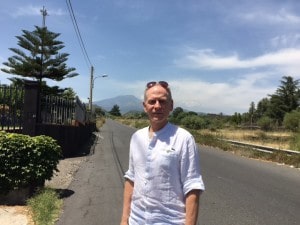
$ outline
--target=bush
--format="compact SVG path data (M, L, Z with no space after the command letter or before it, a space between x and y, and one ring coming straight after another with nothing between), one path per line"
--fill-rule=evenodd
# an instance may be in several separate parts
M31 187L35 185L43 185L45 181L51 178L55 170L57 170L57 165L61 156L61 147L57 144L55 140L47 136L40 136L32 137L20 134L13 134L2 132L0 132L0 192L5 193L11 190L26 187Z
M185 117L181 120L181 124L187 128L190 129L205 129L207 126L207 122L202 118L198 116L194 115Z
M300 122L300 111L295 110L293 111L285 114L283 123L286 128L290 130L295 132L295 131L299 130Z
M262 130L266 131L270 131L272 129L273 125L273 121L270 117L266 116L265 116L261 118L260 118L257 123L258 123L258 124L261 128Z

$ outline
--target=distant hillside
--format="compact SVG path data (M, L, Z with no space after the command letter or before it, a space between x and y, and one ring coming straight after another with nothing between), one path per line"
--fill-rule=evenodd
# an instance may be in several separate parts
M107 111L110 111L114 105L118 105L122 114L132 111L143 111L142 101L134 96L132 95L122 95L124 96L119 96L112 98L94 102L92 103L99 106L102 108Z

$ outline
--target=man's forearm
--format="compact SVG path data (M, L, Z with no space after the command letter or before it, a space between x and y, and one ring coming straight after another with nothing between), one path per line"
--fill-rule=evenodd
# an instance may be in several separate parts
M186 221L185 225L196 225L198 216L199 204L199 202L201 190L191 190L186 196Z
M128 220L130 213L131 202L133 190L134 183L131 181L127 179L125 182L124 187L123 205L123 209L121 221L121 225L126 225L128 224Z

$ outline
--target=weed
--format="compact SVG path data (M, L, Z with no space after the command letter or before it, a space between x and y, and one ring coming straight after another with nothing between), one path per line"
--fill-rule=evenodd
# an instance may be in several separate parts
M58 218L59 216L60 210L62 206L62 201L59 197L55 190L49 188L45 188L38 192L37 192L35 196L30 199L29 199L27 203L31 210L33 215L33 220L36 225L53 225Z

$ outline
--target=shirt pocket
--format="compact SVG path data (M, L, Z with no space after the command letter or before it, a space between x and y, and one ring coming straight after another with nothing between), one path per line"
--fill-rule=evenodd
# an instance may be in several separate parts
M179 157L177 152L175 150L167 149L161 149L157 155L158 160L159 164L158 165L163 167L164 168L168 170L172 170L176 169L172 167L176 166L177 162L179 161L178 157Z

